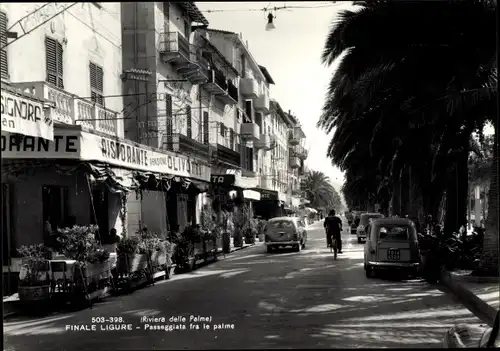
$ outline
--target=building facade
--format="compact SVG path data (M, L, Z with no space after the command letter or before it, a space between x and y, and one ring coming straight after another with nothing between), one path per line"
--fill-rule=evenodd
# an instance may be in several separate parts
M50 3L43 7L34 3L2 3L0 8L2 44L1 62L2 72L2 106L8 95L15 100L30 95L48 107L46 119L51 121L53 128L53 136L47 139L31 135L10 133L2 128L2 220L3 271L6 282L17 281L20 260L16 258L16 248L22 245L38 244L44 241L44 225L48 222L53 229L74 224L88 224L106 221L105 227L121 226L114 204L118 205L120 199L110 196L110 206L102 211L103 215L98 219L90 204L90 197L98 192L89 181L88 173L76 169L81 160L102 159L102 140L115 140L123 136L123 122L117 117L123 108L121 80L121 44L119 3ZM61 14L44 24L44 20L63 10ZM10 289L4 285L4 293Z
M125 134L128 139L171 153L186 160L186 165L193 163L203 169L204 179L194 177L197 182L201 180L205 183L186 189L178 182L169 182L167 190L149 188L143 192L141 200L129 197L129 231L135 231L144 224L158 232L164 232L177 225L181 231L188 225L198 221L201 208L199 197L208 187L210 169L209 126L207 127L209 106L212 100L212 94L203 90L202 86L210 85L214 75L208 64L201 46L202 42L198 30L207 26L208 22L193 2L150 2L121 3L123 50L122 55L124 72L130 72L123 81L124 101L127 118L125 122Z

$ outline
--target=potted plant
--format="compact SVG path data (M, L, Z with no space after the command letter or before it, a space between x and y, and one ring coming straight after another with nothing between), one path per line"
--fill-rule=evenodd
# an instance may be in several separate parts
M47 302L50 298L50 290L49 267L48 260L45 258L46 254L46 248L41 244L37 245L21 246L17 251L22 259L22 268L19 277L18 292L20 302Z
M173 260L177 268L183 270L188 271L192 271L195 266L195 247L194 243L200 241L199 234L193 226L188 226L182 233L178 235L174 238L173 243L176 245L173 257Z
M166 256L167 259L165 267L166 279L169 279L174 273L176 266L176 265L173 260L176 248L176 244L170 241L166 240L164 243Z
M147 267L147 254L139 254L139 250L140 238L136 235L121 239L117 246L118 259L117 264L117 271L120 276L130 274Z

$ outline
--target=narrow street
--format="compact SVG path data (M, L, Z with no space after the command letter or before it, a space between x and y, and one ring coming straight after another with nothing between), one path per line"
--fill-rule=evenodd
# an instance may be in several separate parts
M343 234L344 252L336 262L326 246L321 221L310 227L307 249L297 252L266 253L263 244L236 252L218 262L191 273L176 276L171 279L122 297L111 297L95 305L93 309L36 320L22 318L9 320L4 324L5 346L6 351L69 350L196 349L328 348L440 347L445 330L455 323L481 324L477 318L450 295L439 288L430 286L420 280L398 281L366 278L363 269L363 246L357 243L355 235ZM132 331L100 331L99 324L96 331L65 331L67 325L91 325L93 317L123 317L124 323L132 324ZM160 324L186 324L186 330L145 330L140 321L141 316L165 317L166 321ZM189 315L213 318L209 323L189 323ZM169 318L179 316L188 318L186 323L170 323ZM190 329L190 324L199 324L200 330ZM210 329L203 329L203 324L210 324ZM212 330L217 325L221 330ZM112 324L104 321L103 326Z

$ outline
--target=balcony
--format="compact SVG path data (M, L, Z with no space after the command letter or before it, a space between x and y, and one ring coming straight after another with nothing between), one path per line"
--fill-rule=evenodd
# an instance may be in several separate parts
M260 136L260 128L257 124L252 122L247 122L249 123L242 123L241 126L240 134L242 139L247 140L255 141L259 140Z
M160 34L159 45L158 50L160 54L160 57L164 63L168 63L179 66L185 65L191 63L191 48L188 40L183 35L178 32L168 32Z
M303 160L307 159L308 155L308 150L306 150L303 146L297 145L293 147L293 155L297 157L302 160Z
M295 156L291 156L289 162L290 168L295 169L299 168L301 167L301 163L299 158Z
M117 134L117 123L118 113L114 111L107 109L88 100L82 99L77 96L43 81L31 82L12 83L12 85L36 96L54 102L55 107L52 111L52 116L54 121L66 124L75 125L81 125L87 128L114 136L122 136Z
M221 101L229 105L234 105L238 103L238 94L237 89L224 75L220 70L214 68L208 71L208 80L203 88L212 94Z
M187 136L181 133L174 133L169 141L168 136L163 138L163 144L167 150L171 150L177 152L181 152L184 154L195 154L202 157L207 158L209 157L209 145L198 141Z
M240 78L240 89L242 96L246 99L257 99L258 97L258 93L259 87L257 81L253 78Z
M288 134L288 141L290 145L295 146L300 144L301 138L300 139L299 133L296 132L294 128L290 130Z
M268 92L266 91L258 96L256 100L254 102L254 108L256 112L260 112L266 115L270 114L270 101Z
M261 134L259 140L254 141L253 145L254 149L261 149L268 150L270 146L271 142L271 135Z
M210 76L209 65L208 61L203 57L201 51L197 49L194 45L191 45L190 60L194 65L187 64L183 65L177 71L182 74L193 84L203 84L208 81Z
M215 162L222 163L222 164L237 168L240 168L241 162L241 157L240 153L229 148L223 145L217 143L214 151L212 155L212 161Z

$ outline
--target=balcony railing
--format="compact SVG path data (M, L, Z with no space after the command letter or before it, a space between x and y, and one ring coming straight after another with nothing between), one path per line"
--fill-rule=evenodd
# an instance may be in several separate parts
M123 137L117 134L117 123L118 113L103 107L90 101L83 99L77 96L43 81L36 82L27 82L13 83L11 84L38 97L46 99L54 102L55 107L52 111L53 120L61 123L73 125L81 125L93 130L105 133L110 135Z
M257 81L253 78L251 77L247 77L249 78L240 78L240 91L244 98L249 99L256 99L258 96L258 85Z
M229 148L223 145L216 143L216 149L212 156L212 161L217 162L231 166L239 168L241 164L241 157L240 153Z
M294 169L299 168L300 168L301 164L300 160L299 158L295 156L292 156L291 155L289 165L290 163L290 168Z
M209 153L209 145L196 140L189 137L181 133L173 133L170 143L167 138L164 143L168 150L171 150L177 152L181 152L185 154L196 154L204 157L208 157Z
M187 63L183 66L186 68L182 69L182 68L178 70L179 73L184 74L189 81L194 84L203 84L207 82L209 78L210 74L208 61L203 57L201 51L197 49L195 45L191 45L190 59L191 63Z
M296 133L294 129L291 129L288 133L288 140L289 144L293 146L301 144L300 143L301 138L299 137L298 133Z
M241 124L241 128L240 133L241 137L246 140L251 140L255 141L259 139L260 137L260 128L256 123L250 122L246 123L246 122Z
M264 113L266 115L270 113L270 101L268 92L267 91L260 94L259 94L258 98L254 101L254 107L255 111Z
M259 140L254 141L254 149L262 149L266 150L269 149L271 140L271 136L269 135L261 134Z
M167 63L182 64L190 62L190 48L189 41L181 33L177 32L168 32L160 34L159 45L158 49L163 61Z
M237 90L231 82L227 80L226 76L219 69L214 68L209 71L209 78L207 82L203 88L208 91L221 101L229 105L234 105L238 103L238 95Z
M293 155L297 157L302 160L303 160L307 159L308 155L308 150L306 150L303 146L299 145L295 145L293 149Z

